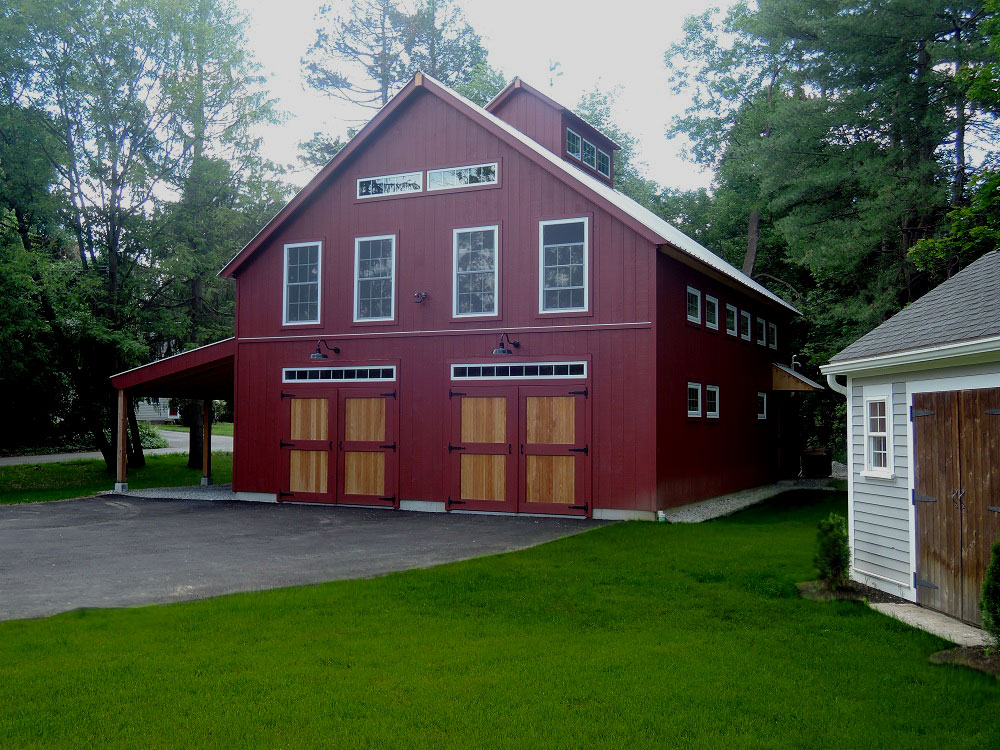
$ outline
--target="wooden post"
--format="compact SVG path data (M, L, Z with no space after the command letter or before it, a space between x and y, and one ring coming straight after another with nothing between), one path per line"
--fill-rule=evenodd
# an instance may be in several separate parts
M203 466L203 475L201 481L201 486L207 486L211 484L211 429L213 414L213 404L212 400L205 400L203 403L203 444L202 448L203 454L202 460Z
M118 403L116 451L116 481L114 491L119 493L127 490L127 455L126 451L128 435L127 430L127 411L129 407L129 399L125 390L118 390Z

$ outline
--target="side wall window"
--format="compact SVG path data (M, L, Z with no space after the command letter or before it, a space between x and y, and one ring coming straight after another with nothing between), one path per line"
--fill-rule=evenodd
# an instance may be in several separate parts
M751 314L746 311L740 311L740 337L747 341L751 340Z
M454 317L489 315L497 315L498 261L498 226L489 226L464 229L456 229L453 234L454 268L453 313Z
M738 336L738 311L736 307L730 304L726 304L726 333L733 336Z
M701 323L701 292L693 287L687 287L686 294L686 317L688 321L695 323Z
M708 328L715 330L719 330L719 303L717 298L706 294L705 299L705 323Z
M701 395L701 384L692 382L687 382L687 417L700 417L702 412Z
M284 248L283 325L289 325L320 323L321 242L287 244Z
M757 416L758 420L767 420L767 394L763 392L757 392Z
M588 285L589 242L588 235L588 217L564 220L542 221L539 226L540 246L539 269L539 309L541 313L577 311L587 311L589 302Z
M354 321L382 321L394 319L395 235L356 238L355 243L355 290Z
M888 394L877 393L873 398L866 394L864 409L865 463L865 473L890 478L893 471L892 461L891 416L890 399Z

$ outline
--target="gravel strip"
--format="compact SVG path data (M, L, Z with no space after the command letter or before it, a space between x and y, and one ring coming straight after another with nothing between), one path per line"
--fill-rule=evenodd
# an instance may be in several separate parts
M788 480L769 485L736 492L662 511L667 522L674 523L697 523L733 514L738 511L764 501L784 492L796 489L836 489L828 486L830 479L820 480Z

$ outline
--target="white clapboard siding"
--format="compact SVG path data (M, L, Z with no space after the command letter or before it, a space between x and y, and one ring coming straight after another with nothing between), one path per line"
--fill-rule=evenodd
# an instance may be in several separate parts
M144 400L137 401L135 405L136 417L138 421L163 421L174 420L177 418L169 416L169 399L163 398L162 399Z

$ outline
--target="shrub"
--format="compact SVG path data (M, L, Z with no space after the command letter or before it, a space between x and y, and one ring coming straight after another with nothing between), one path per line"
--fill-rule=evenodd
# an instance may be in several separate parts
M169 447L169 444L149 422L139 422L138 424L141 443L143 449L164 448Z
M821 521L818 526L818 551L814 562L819 571L819 576L831 591L846 585L850 560L849 536L846 518L832 512L829 517Z
M1000 646L1000 540L996 540L992 548L992 557L987 569L982 588L982 594L979 602L984 629L989 633L993 640L994 645Z

